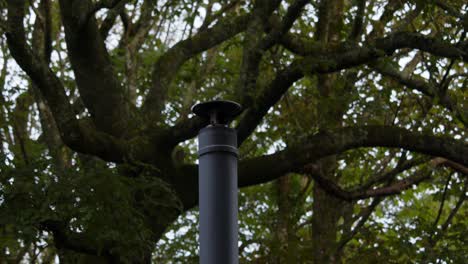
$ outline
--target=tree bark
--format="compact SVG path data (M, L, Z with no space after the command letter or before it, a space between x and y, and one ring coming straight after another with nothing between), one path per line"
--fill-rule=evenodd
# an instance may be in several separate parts
M314 263L340 263L340 260L336 258L335 252L337 248L338 221L342 216L345 203L325 191L319 184L315 184L313 188L313 204L312 235L313 255ZM336 89L338 74L322 74L318 76L318 88L320 96L317 112L319 115L319 130L342 126L342 118L344 105L330 105L330 99L337 96L340 92ZM342 24L344 4L344 0L322 1L320 3L318 25L320 29L316 37L324 46L328 44L335 45L340 42L340 32L342 28ZM319 161L320 172L322 176L328 179L336 181L338 177L336 174L337 165L336 154L325 158Z
M273 244L272 255L272 263L280 264L283 263L297 263L294 258L295 245L293 244L294 236L292 232L294 223L291 220L291 211L295 205L291 203L291 175L286 175L276 180L274 185L276 190L278 211L277 210L277 215L275 233L275 240Z

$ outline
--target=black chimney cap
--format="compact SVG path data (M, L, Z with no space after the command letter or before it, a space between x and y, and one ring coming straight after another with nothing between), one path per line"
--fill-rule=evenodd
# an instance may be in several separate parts
M211 125L221 124L222 125L228 125L234 118L240 114L242 109L240 104L232 101L222 100L213 100L215 101L210 101L194 105L191 110L196 115L203 118L209 120Z

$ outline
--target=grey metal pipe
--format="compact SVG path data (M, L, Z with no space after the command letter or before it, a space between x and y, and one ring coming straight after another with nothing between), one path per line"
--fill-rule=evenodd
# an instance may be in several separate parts
M228 123L240 112L240 104L228 101L213 101L196 105L191 109L194 113L210 122L210 125L200 130L198 137L199 143L199 209L200 213L199 222L200 264L238 264L238 233L237 212L238 208L237 193L237 171L238 155L236 130L228 127Z
M200 225L199 229L200 233L200 263L205 264L238 264L238 233L237 212L238 208L237 193L237 138L235 130L221 125L214 126L209 126L201 130L199 136L199 195Z

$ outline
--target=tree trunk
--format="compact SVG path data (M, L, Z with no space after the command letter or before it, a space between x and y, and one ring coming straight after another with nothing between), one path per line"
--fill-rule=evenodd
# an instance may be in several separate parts
M335 253L337 245L338 222L342 212L343 202L332 196L326 192L317 184L313 187L313 198L314 196L312 225L313 229L312 234L314 263L340 263L340 260L335 258Z
M291 208L296 205L291 203L291 175L285 175L277 180L275 183L277 194L277 202L278 208L275 235L275 239L272 250L273 254L272 263L296 263L294 256L295 250L293 228L291 218Z

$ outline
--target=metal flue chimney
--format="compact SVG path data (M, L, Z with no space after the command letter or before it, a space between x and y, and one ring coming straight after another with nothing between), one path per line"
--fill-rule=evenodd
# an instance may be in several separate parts
M235 102L227 101L211 101L198 104L192 107L193 113L209 121L209 125L201 130L198 135L199 147L198 153L199 157L199 205L200 217L199 221L200 259L200 264L238 264L238 233L237 212L238 208L237 191L237 169L238 155L236 130L227 126L241 111L241 106Z

